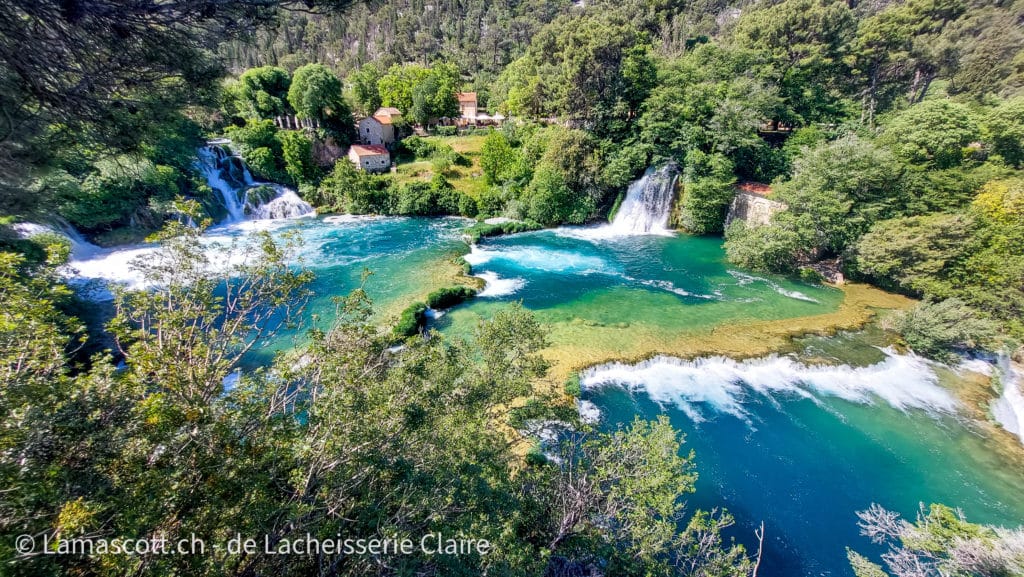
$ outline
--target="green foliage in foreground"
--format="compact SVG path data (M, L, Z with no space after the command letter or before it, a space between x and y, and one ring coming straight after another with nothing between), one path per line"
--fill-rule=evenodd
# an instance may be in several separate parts
M515 399L528 395L548 366L540 354L547 341L539 322L519 305L503 310L477 326L470 340L410 339L394 351L392 334L370 323L371 306L361 289L341 300L332 326L313 326L299 362L284 356L259 371L243 372L228 391L223 380L237 371L241 356L278 329L293 325L310 293L311 274L292 264L295 245L257 234L246 262L212 273L196 230L176 225L160 236L164 249L140 265L153 290L119 293L111 328L126 362L119 371L104 357L72 373L65 350L73 344L74 323L58 311L47 264L32 265L9 252L0 253L0 348L5 386L0 423L0 508L0 550L10 575L394 575L539 575L548 572L587 572L598 567L608 576L695 574L720 577L749 576L751 565L742 548L724 542L719 532L733 522L726 514L684 513L683 498L694 490L693 455L681 451L682 438L663 417L606 433L585 429L546 449L560 454L561 466L538 457L525 463L510 452L506 433L494 422ZM278 548L299 537L418 538L435 532L490 541L489 554L435 555L413 548L412 554L299 554L241 553L222 546L237 533ZM209 545L204 555L18 555L12 548L15 535L28 533L60 544L77 537L201 539Z
M983 575L1018 576L1024 571L1024 529L997 528L968 522L960 511L943 505L933 504L927 509L921 504L916 520L912 523L874 503L868 510L858 512L860 532L877 544L886 545L888 551L881 556L886 569L852 550L846 550L856 577L912 577L924 575L948 575L979 576Z

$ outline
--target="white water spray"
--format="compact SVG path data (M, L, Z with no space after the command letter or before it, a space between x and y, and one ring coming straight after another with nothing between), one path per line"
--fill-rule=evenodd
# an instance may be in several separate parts
M197 167L203 174L209 186L218 192L229 215L228 222L236 222L248 220L293 218L314 215L313 207L298 197L294 191L282 185L255 181L247 167L240 157L231 155L222 145L224 141L217 141L199 149ZM273 188L274 196L269 199L260 194L267 187Z
M742 361L721 357L710 357L687 360L662 356L636 364L611 363L587 369L580 374L583 388L617 385L633 390L644 390L654 402L675 405L696 422L704 420L706 410L732 415L749 422L751 416L744 406L753 393L774 402L777 397L805 398L834 397L861 404L871 404L879 400L901 411L919 409L934 413L954 414L959 406L954 397L938 383L938 378L928 362L914 355L902 355L885 348L886 360L866 367L806 365L788 357L773 356Z
M1003 428L1017 436L1024 442L1024 389L1024 377L1018 367L1004 357L1000 359L999 366L1003 391L1001 396L994 401L991 407L993 417Z
M631 184L628 189L627 194L609 228L610 232L616 235L656 234L669 234L668 223L673 201L675 185L678 178L678 171L675 165L670 163L658 168L650 167L641 178Z

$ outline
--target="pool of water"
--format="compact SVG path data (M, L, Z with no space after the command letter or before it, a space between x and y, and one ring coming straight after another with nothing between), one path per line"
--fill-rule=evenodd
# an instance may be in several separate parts
M875 556L880 552L857 533L855 512L875 503L912 515L920 502L941 502L962 508L973 521L1016 525L1024 522L1024 485L1021 462L994 448L989 434L966 419L949 385L961 377L946 369L848 337L807 339L802 354L737 361L719 357L686 362L666 357L643 364L595 367L584 380L586 409L601 416L601 427L614 427L640 416L667 414L695 451L700 476L691 507L726 507L739 520L731 533L742 542L753 544L753 530L763 521L768 531L761 576L851 575L844 556L846 545ZM488 283L479 297L444 314L434 326L453 337L468 334L477 321L518 300L550 329L551 348L566 362L584 365L651 352L672 352L679 339L700 339L719 328L832 313L843 303L842 291L739 270L726 264L719 239L678 236L612 236L603 228L544 231L491 239L471 249L459 237L467 221L460 219L368 218L330 217L233 225L209 230L204 241L212 247L243 239L255 229L267 228L276 236L294 232L303 239L302 259L317 275L306 320L326 325L333 317L334 299L360 286L364 269L373 272L364 285L384 319L433 289L453 283L454 258L467 252L473 273ZM82 277L136 283L126 263L154 249L138 247L98 252L75 262ZM249 366L267 363L275 352L296 346L301 331L266 344L247 359Z
M971 521L1011 526L1024 523L1024 483L1019 455L1001 453L978 427L964 419L945 385L960 376L947 369L891 352L881 360L863 367L810 365L790 357L771 357L741 362L716 359L597 369L585 382L584 402L592 415L600 411L600 427L611 428L630 423L636 414L648 419L664 413L686 436L686 449L694 449L699 477L696 494L688 500L694 508L726 507L738 520L730 534L752 549L756 548L755 529L764 521L767 534L760 576L851 576L844 548L849 547L877 558L883 552L858 533L856 513L875 502L912 518L920 503L943 503L960 507Z
M298 330L286 331L252 351L245 360L246 368L268 363L276 352L292 348L302 341L304 332L315 324L322 328L328 328L335 315L335 299L363 286L374 305L379 321L394 316L410 302L422 298L432 290L450 285L459 267L452 261L469 250L460 233L471 221L459 218L425 218L326 216L328 217L251 221L213 227L203 235L202 241L211 260L216 264L232 261L226 254L238 254L247 239L256 231L269 231L277 240L294 234L301 243L296 256L303 265L316 274L311 287L314 295L303 315L303 324ZM144 285L143 280L133 269L131 262L157 250L155 246L148 245L113 249L97 249L70 264L79 274L73 281L80 285L89 283L93 298L109 298L101 284L115 282L138 288ZM364 270L372 273L364 282Z
M569 356L585 354L590 358L604 359L672 348L669 344L683 337L704 333L725 324L793 318L835 312L844 295L836 289L799 283L784 278L747 273L726 264L720 239L684 236L607 236L602 228L569 228L488 239L466 256L474 273L489 282L481 297L448 313L438 326L450 334L464 334L478 319L489 317L497 308L519 300L547 325L555 348Z

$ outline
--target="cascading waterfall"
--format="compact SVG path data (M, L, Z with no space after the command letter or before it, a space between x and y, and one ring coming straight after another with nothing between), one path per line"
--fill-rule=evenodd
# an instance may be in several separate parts
M241 157L232 155L222 146L226 141L214 141L199 149L199 159L197 166L204 175L209 186L218 192L228 213L228 222L236 222L248 219L252 220L294 218L314 214L313 207L304 201L292 190L280 184L255 181Z
M993 402L991 409L993 417L1004 429L1020 438L1024 443L1024 376L1010 360L1004 356L999 359L998 365L1003 390L1001 396Z
M52 224L16 223L13 227L22 237L27 238L43 233L56 234L64 237L69 241L72 259L81 259L88 258L101 251L100 247L87 241L72 225L62 218L54 216L51 220Z
M648 168L644 175L629 186L626 196L609 228L615 235L658 234L665 234L669 232L668 223L673 201L675 184L679 174L675 164L670 163L656 169L652 167Z
M675 405L695 422L706 420L705 408L746 420L751 416L745 404L750 401L751 393L770 398L783 395L798 398L816 396L840 398L853 403L868 404L880 400L899 410L921 409L932 413L956 414L958 407L957 399L939 384L938 377L929 363L920 357L900 354L891 349L882 349L886 360L867 367L807 365L789 357L771 356L740 361L724 357L702 357L692 360L661 356L635 364L614 362L589 368L579 373L584 389L618 384L629 389L643 389L656 402Z

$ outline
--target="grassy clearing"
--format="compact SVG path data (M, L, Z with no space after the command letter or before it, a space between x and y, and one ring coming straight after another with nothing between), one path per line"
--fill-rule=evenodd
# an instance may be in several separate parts
M428 137L424 139L439 144L451 146L457 153L465 155L472 163L470 167L453 166L445 172L444 176L449 180L455 189L468 195L475 199L487 188L480 166L480 152L486 137L482 135L471 135L473 136ZM434 173L431 161L427 160L418 160L398 164L395 176L397 182L402 183L418 180L428 181L433 177Z

